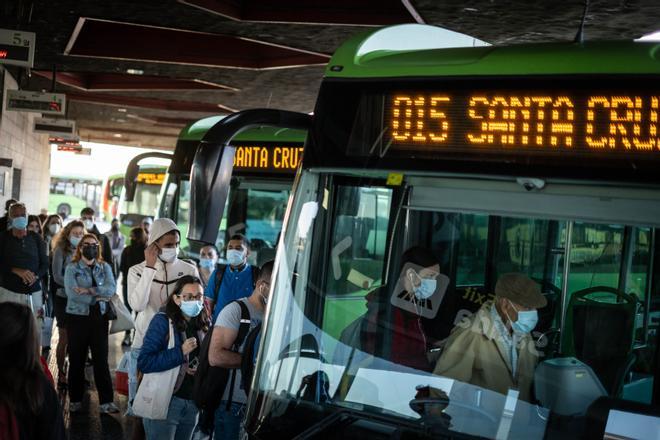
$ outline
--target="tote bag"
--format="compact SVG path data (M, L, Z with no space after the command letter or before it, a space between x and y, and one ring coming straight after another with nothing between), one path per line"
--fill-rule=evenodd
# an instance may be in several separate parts
M122 332L130 330L134 328L134 321L131 313L121 300L117 294L112 296L110 301L114 309L118 319L112 320L109 332L111 334Z
M140 417L157 420L163 420L167 418L169 404L172 396L179 372L180 366L175 367L175 368L161 372L151 373L144 374L142 381L139 386L132 406L134 414ZM168 319L170 328L168 349L175 347L175 340L172 321Z

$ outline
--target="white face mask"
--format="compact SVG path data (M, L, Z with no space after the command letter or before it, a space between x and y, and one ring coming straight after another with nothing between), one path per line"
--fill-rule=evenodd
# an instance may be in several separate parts
M238 250L232 249L230 249L226 251L227 260L231 266L239 266L244 262L245 256L245 252Z
M59 223L55 223L48 226L48 229L51 235L56 235L61 229L61 225L60 227Z
M161 253L159 257L163 261L167 263L171 263L175 261L178 255L178 247L174 247L176 248L163 248Z
M86 230L88 230L88 231L92 229L94 225L94 221L89 219L82 220Z

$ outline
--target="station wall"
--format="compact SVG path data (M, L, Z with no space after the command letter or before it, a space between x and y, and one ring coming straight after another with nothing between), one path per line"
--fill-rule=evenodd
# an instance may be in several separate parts
M6 93L7 89L17 89L17 83L10 73L0 66L0 82L2 89L0 111L0 216L4 214L4 204L15 192L19 191L18 198L26 204L29 214L39 214L41 209L48 207L48 203L50 180L50 148L47 135L32 133L34 118L41 117L38 113L17 112L5 110ZM4 159L11 159L12 163L10 168Z

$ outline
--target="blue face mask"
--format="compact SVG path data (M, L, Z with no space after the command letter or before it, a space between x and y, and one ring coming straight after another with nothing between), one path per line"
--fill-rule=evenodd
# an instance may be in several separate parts
M199 264L200 268L208 269L212 269L214 267L215 263L214 259L208 258L200 258L200 260Z
M231 249L227 251L227 260L231 266L240 266L243 262L245 257L245 253L243 251Z
M74 248L78 246L79 242L81 241L81 237L71 236L69 238L70 245L71 244Z
M26 229L28 224L28 220L27 217L17 217L12 219L11 226L14 229L20 230L24 230Z
M414 288L414 293L417 298L422 299L426 299L432 296L435 292L437 288L437 280L434 278L430 279L421 277L416 272L415 274L420 281L420 285L415 287Z
M538 314L537 310L525 311L520 311L516 310L518 314L518 319L514 322L510 320L512 328L514 331L522 334L531 333L536 326L538 322ZM515 306L511 303L514 308L515 310Z
M200 300L194 300L190 301L182 301L180 307L182 311L186 316L190 317L194 317L198 316L201 312L203 308L203 302Z

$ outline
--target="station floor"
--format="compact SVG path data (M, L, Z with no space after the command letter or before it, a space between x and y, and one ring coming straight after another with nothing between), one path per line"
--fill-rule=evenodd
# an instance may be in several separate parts
M132 434L134 418L124 416L128 398L115 392L115 402L120 409L120 413L111 415L100 415L98 397L93 382L92 366L87 366L86 371L86 376L89 382L83 401L83 411L76 413L69 413L69 399L66 391L59 391L60 399L65 422L70 440L117 440L130 439ZM110 336L109 345L109 364L114 387L116 368L122 358L123 352L130 348L121 345L124 334L120 333ZM56 381L58 374L55 352L58 338L57 330L54 328L50 352L47 360L51 372Z

